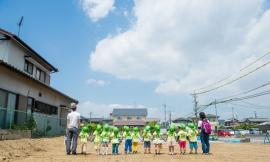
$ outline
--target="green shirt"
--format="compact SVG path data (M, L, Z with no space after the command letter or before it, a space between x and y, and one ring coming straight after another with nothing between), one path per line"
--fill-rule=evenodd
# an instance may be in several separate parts
M145 132L144 131L143 136L144 141L150 141L152 137L151 133L149 132Z
M109 142L110 137L110 133L105 131L104 130L101 134L102 140L104 142Z
M161 135L160 131L159 133L155 131L153 134L154 139L160 139Z
M192 130L194 129L190 129L188 132L189 141L193 142L197 142L197 137L198 131L196 129Z
M132 133L131 137L132 136L133 143L134 142L139 142L140 137L141 138L139 133L138 132L136 133Z
M120 143L119 138L120 140L120 134L118 133L111 133L111 142L114 144Z
M124 132L123 135L124 138L127 139L132 139L131 133L129 132Z
M176 137L177 136L175 132L168 131L167 133L168 137Z
M86 142L88 141L89 135L88 133L80 132L79 137L80 135L81 142L87 143Z
M179 136L179 140L182 141L186 141L187 137L187 132L183 130L180 130L177 135Z
M94 131L93 135L95 136L94 141L96 143L100 143L102 138L101 137L101 133L97 131Z

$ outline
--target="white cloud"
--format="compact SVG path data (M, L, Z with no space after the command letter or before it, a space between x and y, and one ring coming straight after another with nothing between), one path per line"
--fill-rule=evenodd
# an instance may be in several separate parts
M115 0L81 0L82 7L83 9L87 14L91 20L95 22L102 18L106 17L109 13L110 12L114 9L114 6Z
M193 89L218 80L225 76L237 71L243 63L251 59L248 57L258 57L269 51L270 38L268 30L270 29L270 10L262 11L263 0L257 0L219 1L214 0L200 1L184 0L180 1L176 0L148 0L146 1L140 0L135 1L134 13L137 21L126 31L113 36L109 35L98 43L95 50L91 53L89 62L92 69L98 71L106 72L122 79L135 79L145 81L155 81L159 83L155 91L159 93L172 94L185 92L189 92Z
M108 81L102 80L92 79L94 78L89 78L86 82L87 84L92 85L103 86L108 85L111 83Z
M90 112L92 112L92 117L109 117L110 113L112 113L113 108L134 108L135 106L135 105L123 104L100 104L90 101L87 101L79 103L78 108L78 110L83 116L88 117ZM136 104L136 108L147 108L148 110L149 117L161 117L162 113L159 109L159 108L144 106L146 105L137 105Z

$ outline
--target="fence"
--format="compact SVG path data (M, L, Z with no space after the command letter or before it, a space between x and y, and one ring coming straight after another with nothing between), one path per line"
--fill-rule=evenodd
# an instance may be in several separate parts
M61 135L65 133L66 123L66 118L61 118L57 116L59 115L48 115L36 112L30 112L11 109L0 107L0 129L6 129L27 130L31 130L32 132L32 137L48 136Z

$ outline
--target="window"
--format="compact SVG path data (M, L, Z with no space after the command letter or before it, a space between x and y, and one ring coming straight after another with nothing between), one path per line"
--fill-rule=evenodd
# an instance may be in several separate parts
M27 119L30 119L31 115L32 115L32 111L34 107L34 99L30 97L28 97L27 100Z
M40 80L41 74L41 70L37 68L36 73L36 77L39 81Z
M127 120L131 120L133 118L129 116L128 118L127 116Z
M25 60L24 69L24 71L32 75L33 73L33 64L31 63L27 60Z
M38 68L37 67L36 74L36 79L37 79L42 82L45 83L46 79L46 75L44 71L43 71Z
M37 101L36 100L35 105L34 111L37 112L50 115L56 115L58 114L57 107L50 105Z
M121 117L117 117L117 120L121 120L122 118Z
M137 117L137 120L141 120L142 118L141 117Z

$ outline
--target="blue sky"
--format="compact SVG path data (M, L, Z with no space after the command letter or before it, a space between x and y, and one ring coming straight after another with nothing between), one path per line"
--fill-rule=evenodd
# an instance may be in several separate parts
M166 3L161 1L147 1L119 0L107 0L107 4L95 4L105 6L95 14L95 7L91 6L93 0L78 0L36 1L0 0L0 27L14 33L18 31L17 23L21 15L25 17L21 32L21 38L55 66L59 68L60 72L52 75L52 86L80 100L80 110L84 115L92 111L94 116L107 116L113 107L132 107L135 103L139 107L149 107L150 116L163 118L163 111L162 104L166 103L172 112L174 117L182 116L191 112L193 108L192 99L190 95L191 90L215 81L239 69L239 64L243 65L249 61L259 56L268 50L266 45L269 40L259 37L267 32L263 27L267 27L269 18L269 1L250 1L241 6L241 1L225 3L225 1L217 2L209 1L214 4L204 4L199 8L187 3L170 1ZM229 88L217 92L214 97L210 95L199 96L200 102L207 103L217 97L247 89L252 84L256 85L257 81L263 74L242 83L236 84ZM231 116L230 105L220 105L219 113L224 119ZM241 117L253 116L254 109L243 110L236 107L236 112ZM260 116L270 116L269 111L257 110ZM197 20L198 15L205 16L205 21ZM255 104L259 102L263 105L270 105L260 100L254 100ZM257 43L252 42L251 38L258 39ZM211 113L215 112L211 107L207 112ZM221 65L214 62L224 61Z

